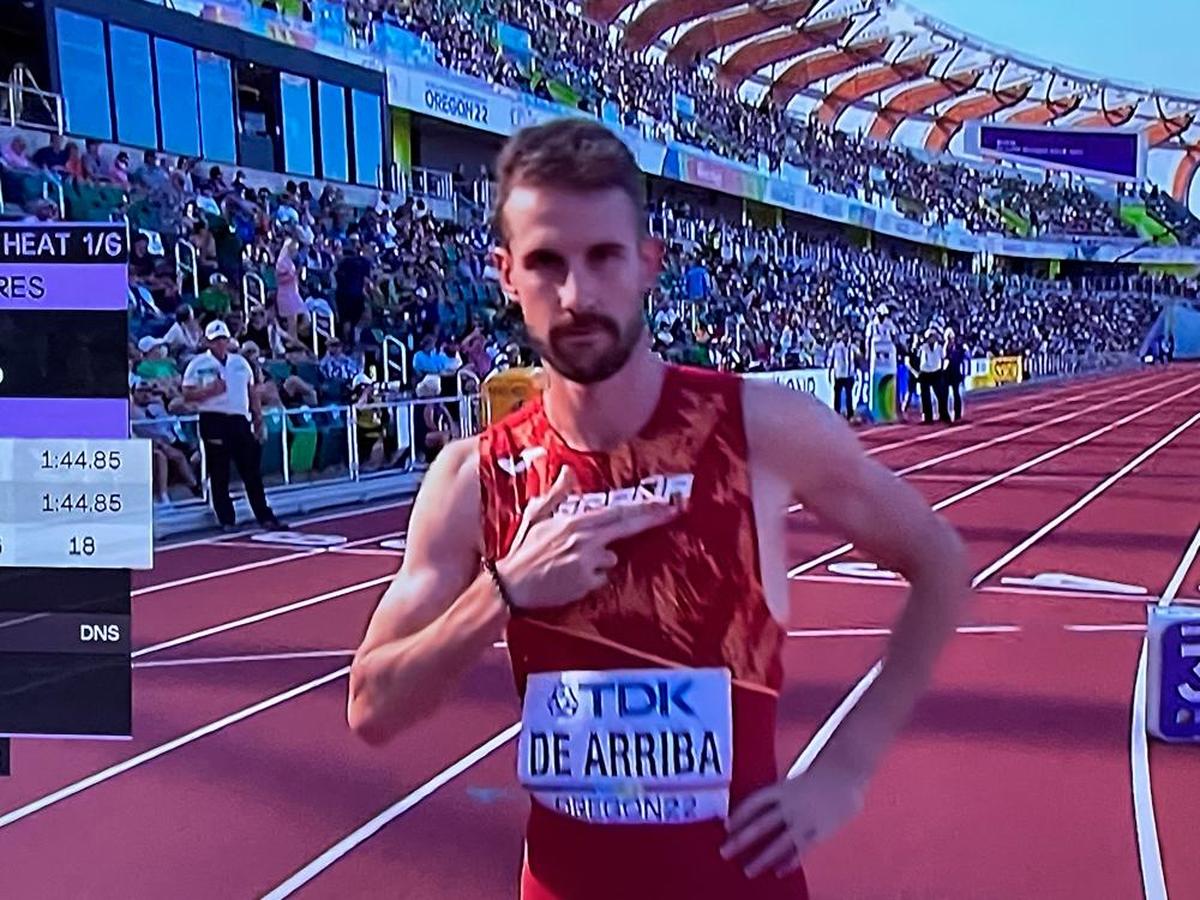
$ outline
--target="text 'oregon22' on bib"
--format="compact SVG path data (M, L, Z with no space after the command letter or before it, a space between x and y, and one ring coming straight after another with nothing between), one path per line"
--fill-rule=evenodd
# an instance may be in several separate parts
M733 753L730 670L723 668L654 668L532 673L527 680L518 753L519 779L536 801L566 816L604 824L683 824L727 816Z

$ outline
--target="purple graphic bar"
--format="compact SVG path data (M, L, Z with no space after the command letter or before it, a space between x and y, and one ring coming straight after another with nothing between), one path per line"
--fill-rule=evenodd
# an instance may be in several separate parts
M128 437L129 427L128 401L120 398L0 398L0 437L13 438L69 438L124 439Z
M128 301L128 268L122 264L67 264L47 265L18 263L14 264L0 264L0 311L47 310L86 310L91 311L126 310Z
M979 124L979 153L1058 168L1065 168L1090 174L1125 180L1140 180L1143 164L1139 133L1117 130L1098 131L1051 127L1026 127L986 124Z

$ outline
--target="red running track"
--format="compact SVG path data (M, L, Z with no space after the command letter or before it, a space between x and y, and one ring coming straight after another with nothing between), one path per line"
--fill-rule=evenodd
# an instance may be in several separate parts
M1143 897L1142 867L1160 865L1170 897L1200 897L1200 860L1188 847L1198 795L1197 749L1150 744L1146 771L1155 848L1138 848L1130 715L1145 606L1177 580L1177 602L1200 601L1200 564L1187 558L1200 525L1200 473L1200 371L1176 367L996 396L970 409L968 424L951 428L887 427L863 434L868 449L915 484L965 535L979 583L968 630L953 641L929 693L872 784L865 813L807 861L815 898ZM511 729L517 709L506 657L500 648L480 662L444 709L381 752L361 746L344 727L345 665L400 555L378 545L406 528L407 506L393 506L305 524L304 530L348 536L342 550L300 551L229 538L160 549L156 569L138 578L135 600L135 734L133 742L17 742L13 749L13 776L0 784L0 853L5 897L260 897L264 896L347 897L495 898L514 895L527 801L515 784ZM791 519L788 550L797 568L778 750L783 764L798 754L882 652L885 630L903 599L903 586L842 565L861 561L799 510ZM1073 592L1028 581L1052 571L1144 587L1146 593L1124 596L1097 589Z

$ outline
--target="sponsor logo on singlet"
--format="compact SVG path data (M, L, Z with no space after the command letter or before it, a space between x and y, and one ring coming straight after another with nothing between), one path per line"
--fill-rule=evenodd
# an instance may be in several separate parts
M636 485L609 490L569 495L557 509L556 515L576 515L592 510L611 506L634 505L655 500L689 499L692 495L694 475L690 473L658 474L641 479Z
M722 817L727 813L732 760L731 673L725 668L685 669L633 669L534 673L527 680L518 757L519 778L536 801L563 814L600 823L675 824Z

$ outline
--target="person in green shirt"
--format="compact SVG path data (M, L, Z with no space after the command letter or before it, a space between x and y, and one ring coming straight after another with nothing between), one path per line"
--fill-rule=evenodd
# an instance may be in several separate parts
M143 355L135 370L137 375L145 379L152 380L167 378L178 374L178 370L174 361L169 357L165 340L149 336L143 336L138 343L138 349Z

